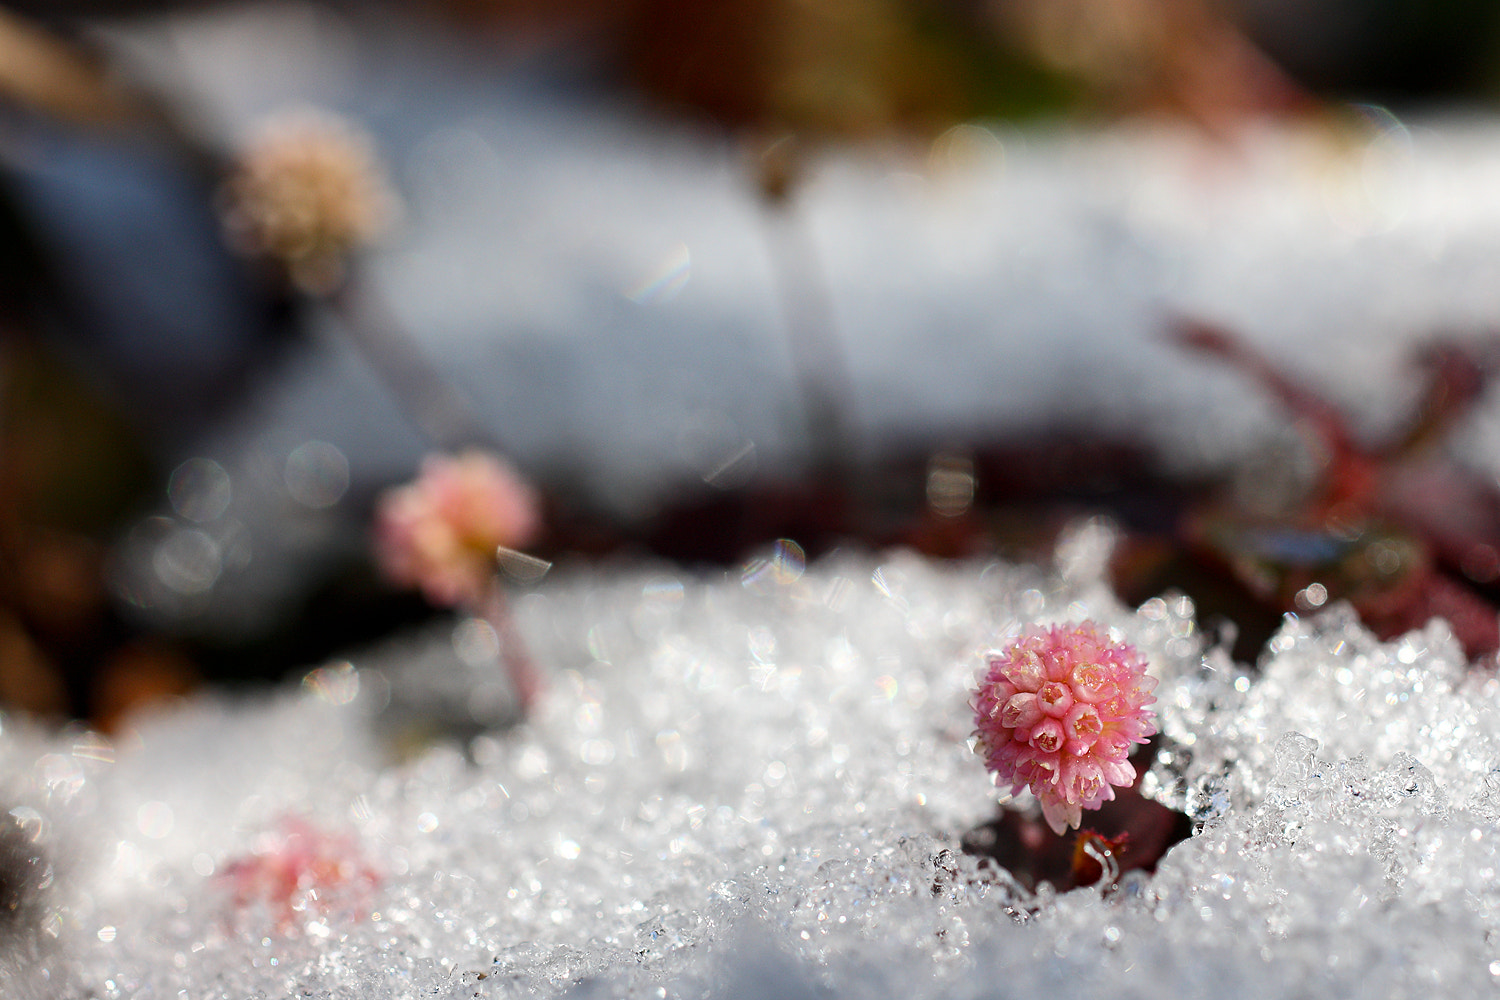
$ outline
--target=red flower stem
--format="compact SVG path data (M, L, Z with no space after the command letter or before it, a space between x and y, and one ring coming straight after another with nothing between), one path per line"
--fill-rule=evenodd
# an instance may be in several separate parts
M854 454L851 415L855 393L846 355L838 334L833 303L821 257L803 218L789 198L775 201L765 198L760 199L763 229L780 301L785 336L805 410L808 437L816 466L823 472L846 469L853 463Z
M477 418L470 400L427 356L368 282L359 282L352 274L327 300L344 327L347 334L393 398L399 409L433 445L447 450L464 445L480 445L504 454L495 434Z
M545 686L541 674L531 657L517 626L501 581L498 575L491 582L483 601L483 617L495 631L499 642L499 660L509 677L516 694L521 717L529 717Z

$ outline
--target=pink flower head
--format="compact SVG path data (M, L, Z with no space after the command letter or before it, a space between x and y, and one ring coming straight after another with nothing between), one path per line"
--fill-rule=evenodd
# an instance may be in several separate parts
M299 915L331 915L343 911L356 912L364 908L380 880L378 872L365 861L353 836L329 834L297 816L283 816L276 828L260 834L251 853L225 862L218 875L233 888L233 906L238 912L264 906L275 919L278 930L287 933L296 927Z
M457 456L435 454L425 458L417 481L386 492L379 501L376 516L376 551L381 567L396 584L419 587L430 602L440 606L473 605L482 598L496 570L497 548L522 548L536 538L541 524L538 500L533 490L512 468L491 454L472 449Z
M1095 809L1114 796L1113 786L1129 787L1137 772L1127 758L1132 745L1146 742L1157 730L1149 705L1156 679L1147 675L1145 658L1131 645L1111 641L1097 624L1087 621L1076 625L1030 626L1003 651L991 655L975 699L977 750L1000 785L1010 784L1012 795L1027 786L1038 799L1047 823L1058 834L1080 825L1082 808Z

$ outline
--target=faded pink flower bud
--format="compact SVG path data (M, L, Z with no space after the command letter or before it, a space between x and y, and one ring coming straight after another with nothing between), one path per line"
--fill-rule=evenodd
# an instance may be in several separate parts
M1146 742L1156 731L1155 717L1149 709L1156 680L1146 673L1146 660L1132 645L1111 641L1097 624L1087 621L1076 625L1030 626L1007 648L988 657L988 669L975 696L977 750L999 785L1010 785L1013 794L1028 786L1039 802L1048 825L1059 834L1080 824L1082 809L1094 809L1115 796L1113 787L1132 785L1137 773L1127 758L1132 745Z
M482 600L495 573L498 548L522 548L535 539L541 526L538 500L533 490L511 467L489 453L471 449L458 456L437 454L426 457L417 481L384 493L376 511L376 553L383 570L396 583L420 588L429 601L439 606L476 605Z
M243 156L226 189L226 222L234 240L254 252L268 254L281 262L298 285L311 292L328 292L339 284L348 254L370 242L385 227L394 211L395 199L369 139L349 122L327 113L304 109L270 118Z

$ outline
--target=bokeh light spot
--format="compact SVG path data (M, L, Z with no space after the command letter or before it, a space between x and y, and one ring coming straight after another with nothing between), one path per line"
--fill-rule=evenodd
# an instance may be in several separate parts
M229 508L233 496L231 478L219 463L207 458L197 457L182 462L171 474L168 485L168 498L174 511L182 518L198 523L213 521L222 516Z
M162 839L170 834L175 824L175 817L172 808L165 802L153 800L144 803L137 809L137 826L142 835L151 839Z
M310 508L321 509L332 506L341 500L348 488L350 480L350 467L346 456L336 445L323 441L313 440L300 445L289 454L285 464L284 479L287 490L295 501Z
M799 544L789 539L781 539L774 543L769 557L752 559L742 570L742 584L748 589L760 589L791 584L800 579L806 568L806 554Z
M311 671L303 679L303 688L316 697L330 704L343 705L352 702L359 693L359 673L348 660L322 666Z
M640 305L647 305L671 301L683 290L691 275L691 255L688 247L680 242L654 266L644 278L626 290L626 297Z
M188 596L205 593L215 585L222 568L221 552L217 541L200 529L180 528L166 535L157 546L152 558L152 567L159 581L175 593Z

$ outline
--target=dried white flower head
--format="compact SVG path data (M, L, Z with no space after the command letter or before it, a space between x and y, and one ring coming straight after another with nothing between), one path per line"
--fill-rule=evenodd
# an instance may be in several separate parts
M396 207L394 196L369 138L348 122L325 112L306 109L278 114L267 121L243 153L225 192L225 218L232 240L249 251L269 255L284 265L293 281L306 290L323 293L338 287L350 253L372 242L389 223Z

